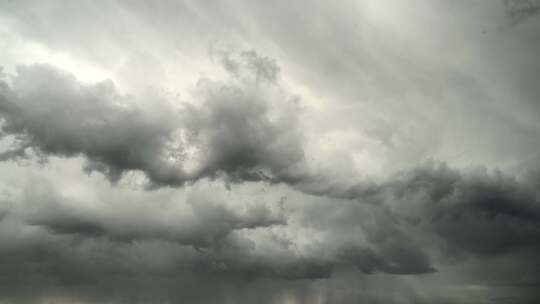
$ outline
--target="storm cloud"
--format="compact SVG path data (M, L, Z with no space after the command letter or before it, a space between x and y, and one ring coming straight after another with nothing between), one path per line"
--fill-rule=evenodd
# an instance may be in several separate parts
M537 0L465 1L356 1L337 3L325 1L265 2L243 1L4 1L0 6L0 303L417 303L537 303L540 283L540 152L539 62L540 4Z
M1 159L28 157L29 149L40 155L73 156L84 155L88 160L85 170L103 172L112 182L118 181L125 172L131 170L141 170L154 185L179 185L206 177L214 177L221 173L229 175L233 179L261 180L266 172L273 178L294 178L294 165L302 161L303 155L300 143L301 138L296 129L296 107L294 98L286 95L275 83L278 69L274 62L259 56L255 51L240 53L240 62L233 61L228 54L225 66L233 78L230 83L202 79L197 82L198 94L202 100L197 104L183 104L176 108L157 94L140 101L129 95L120 95L110 80L90 85L82 84L71 74L46 65L21 66L9 80L12 85L2 82L1 115L3 119L2 132L4 136L13 135L17 145L0 154Z

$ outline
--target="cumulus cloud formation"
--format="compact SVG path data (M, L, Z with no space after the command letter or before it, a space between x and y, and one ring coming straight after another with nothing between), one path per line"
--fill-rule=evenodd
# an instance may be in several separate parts
M516 177L497 171L490 172L483 168L462 172L450 168L444 164L431 164L402 175L393 183L394 187L390 199L395 202L403 201L412 204L402 206L394 205L402 218L437 235L447 242L453 249L477 255L499 255L524 248L537 250L539 238L539 211L537 176Z
M540 179L539 61L540 5L537 0L463 1L415 1L406 4L391 1L332 3L327 1L265 2L243 1L101 1L85 2L51 0L18 2L0 3L0 272L0 303L296 303L446 303L450 304L537 303L540 280Z
M236 62L228 57L226 68L234 78L242 76L240 80L235 79L230 83L201 79L196 86L201 102L174 107L160 96L148 96L140 101L132 96L119 94L110 80L90 85L82 84L71 74L46 65L21 66L9 80L12 85L2 82L1 115L3 119L2 134L16 137L18 145L0 154L2 159L27 156L30 148L40 155L74 156L83 155L88 159L87 170L103 172L112 182L118 181L126 171L141 170L154 185L179 185L206 177L214 177L221 173L230 175L231 179L249 179L260 180L265 171L276 179L294 176L294 165L302 160L303 156L300 144L300 136L296 130L296 110L295 100L280 89L276 82L278 69L274 62L260 56L254 51L241 53L240 59L245 60Z
M21 300L54 290L68 298L72 292L96 302L101 296L110 297L111 290L99 286L110 283L110 288L123 290L123 283L132 284L134 274L146 287L139 292L122 291L117 294L119 301L128 301L134 297L146 297L147 292L157 299L181 299L183 295L205 302L212 302L202 291L185 294L152 294L175 282L191 282L199 280L217 288L230 288L220 280L238 285L233 297L247 296L249 286L269 285L265 288L277 293L267 298L270 302L297 280L307 289L315 288L325 280L339 280L343 275L358 278L367 275L443 275L442 271L455 263L466 263L479 258L498 259L518 258L525 268L524 272L506 274L525 286L535 286L536 263L530 254L538 253L540 235L537 179L524 180L498 172L479 169L463 171L453 169L442 163L430 163L409 171L404 171L377 186L377 193L370 193L368 199L377 201L370 204L348 199L338 200L297 194L294 203L283 197L276 201L260 201L249 186L233 186L236 191L245 192L246 202L217 183L199 187L181 195L160 190L129 197L116 187L102 189L108 197L119 200L85 202L64 194L51 185L39 180L21 186L21 191L5 197L2 206L2 253L9 263L3 266L7 273L22 273L15 282L11 280L4 291L8 296ZM17 284L33 284L39 292L16 295ZM329 297L328 291L320 294L310 291L308 297ZM99 294L93 294L87 288L100 288ZM114 278L107 277L112 272L116 274ZM421 296L418 300L429 301Z

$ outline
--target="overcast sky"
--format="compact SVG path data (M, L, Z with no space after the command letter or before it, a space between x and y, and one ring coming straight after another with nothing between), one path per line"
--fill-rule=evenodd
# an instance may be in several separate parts
M0 304L254 303L283 304L384 303L506 304L540 303L540 2L535 0L285 1L196 0L176 1L20 1L0 0Z

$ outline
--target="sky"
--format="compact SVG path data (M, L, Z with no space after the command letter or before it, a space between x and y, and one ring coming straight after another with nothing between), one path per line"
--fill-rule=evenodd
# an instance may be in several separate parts
M282 1L214 0L144 1L0 0L0 304L249 303L267 304L384 303L504 304L540 302L540 22L539 0Z

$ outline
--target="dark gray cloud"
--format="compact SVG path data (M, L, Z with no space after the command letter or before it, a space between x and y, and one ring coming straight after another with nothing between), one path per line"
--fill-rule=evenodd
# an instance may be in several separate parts
M7 298L28 299L45 295L52 297L55 291L62 297L76 296L96 301L113 298L113 289L119 289L117 301L122 302L138 297L154 296L165 301L176 301L185 296L196 302L205 303L213 301L204 290L208 287L229 290L229 284L237 285L232 298L247 296L249 288L262 288L261 292L282 292L288 288L306 288L313 298L315 288L323 281L333 282L352 269L357 277L386 275L417 275L436 276L458 261L466 264L484 256L498 264L498 272L506 270L504 264L517 258L524 272L505 272L511 278L528 278L509 290L524 289L521 299L534 298L530 292L538 269L533 256L539 252L538 188L533 178L526 180L495 171L477 170L468 171L452 169L444 164L431 163L413 170L402 172L378 187L377 204L365 204L355 200L339 200L324 198L302 204L267 206L255 204L248 208L230 209L205 192L190 194L184 204L188 209L159 211L148 202L130 203L133 209L116 208L86 208L83 203L74 202L46 187L38 191L27 188L24 203L10 202L20 208L6 207L2 221L2 240L3 273L21 275L6 283ZM310 229L321 237L306 250L299 251L298 240L274 236L270 239L250 235L249 231L268 233L281 229ZM192 279L207 287L188 291L174 291L171 284ZM17 287L23 284L36 285L36 292L17 295ZM421 296L413 292L407 301L431 302L425 295ZM123 289L134 284L144 284L144 288L134 293ZM489 277L485 288L495 288L501 282ZM370 296L363 293L343 300ZM451 303L465 303L458 300L447 300ZM492 267L488 259L483 267ZM302 301L303 296L295 295L295 299ZM388 298L389 303L402 303ZM333 296L322 291L325 298ZM371 295L377 300L385 297ZM293 206L304 206L295 211Z
M22 201L6 202L6 214L0 223L1 261L2 298L11 301L34 303L44 299L68 300L73 297L80 300L126 302L146 301L151 298L155 301L179 301L183 299L197 303L209 303L229 298L248 303L254 288L269 297L261 300L270 303L291 288L295 290L290 296L295 299L305 301L311 299L321 279L330 280L344 268L356 267L359 273L385 272L391 274L405 274L430 272L421 261L419 266L412 256L415 250L404 254L391 248L383 248L382 252L357 246L344 246L320 255L299 252L294 241L277 238L268 240L250 239L243 232L264 230L274 227L288 227L282 209L272 210L257 204L243 210L229 209L205 192L189 195L186 204L187 210L159 209L160 202L129 203L132 209L84 207L84 202L73 201L36 181L23 191ZM191 287L184 289L172 288L178 285ZM31 291L21 286L33 286ZM306 294L296 292L306 288Z
M0 111L2 119L2 134L16 136L17 145L2 153L0 159L24 157L32 151L40 155L75 156L81 155L89 159L85 170L102 172L113 182L118 181L126 171L141 170L153 185L179 185L202 178L225 174L232 180L260 180L267 176L278 180L285 178L293 178L297 169L292 167L303 160L303 152L300 145L301 138L296 129L296 101L280 89L276 82L278 69L274 62L259 56L255 51L243 52L232 76L242 78L230 83L201 79L197 86L201 101L197 104L184 104L182 108L176 108L159 96L149 96L144 100L136 100L133 96L119 94L110 80L91 85L81 84L73 75L45 65L21 66L9 80L10 85L4 80L1 88ZM186 161L191 161L193 168L186 168Z
M287 228L288 222L283 206L273 211L261 204L247 205L243 211L229 209L207 194L190 195L185 203L188 209L181 212L173 210L157 212L150 206L143 207L132 204L132 210L116 209L103 209L77 207L77 202L66 203L68 199L48 189L38 191L27 189L31 194L25 197L25 203L31 211L14 217L30 227L40 227L53 236L63 236L84 240L106 240L118 244L144 241L158 241L178 244L196 250L199 260L196 267L208 271L229 271L243 273L249 276L265 276L289 279L320 278L328 278L336 267L353 266L363 273L383 272L393 274L421 274L435 271L428 256L411 242L411 238L398 229L387 231L386 216L377 212L371 214L378 217L378 222L369 227L360 224L360 228L366 230L370 236L367 243L357 243L355 239L347 239L343 242L325 241L306 255L295 253L293 241L279 237L268 242L281 248L276 257L255 250L258 244L257 237L253 240L242 236L242 232L253 230L264 231L275 226ZM355 207L356 202L348 202L352 205L340 207L342 211L362 217L367 210ZM328 227L316 227L329 232L342 224L336 219L330 222ZM350 221L343 229L354 229L357 223ZM312 226L311 219L305 219L303 225Z
M430 161L411 170L402 171L379 183L371 182L345 186L327 187L323 186L316 190L308 190L307 193L342 199L351 200L341 220L354 224L354 217L359 217L366 212L365 208L377 208L392 220L377 225L386 228L387 234L395 236L400 235L400 226L413 227L419 231L423 230L437 235L447 242L451 249L479 255L497 255L523 248L537 249L540 241L540 208L538 180L538 173L533 170L521 175L515 175L480 167L461 170L450 167L444 163ZM326 218L330 215L316 210L316 214L308 213L315 218ZM363 207L364 203L371 207Z
M261 229L277 225L286 225L285 215L274 212L260 204L247 206L244 211L232 210L215 201L215 197L188 197L186 204L189 208L184 211L187 215L171 209L170 214L144 212L139 208L130 211L122 210L101 210L76 208L63 205L61 197L57 197L54 202L47 204L40 204L39 200L44 198L33 198L40 207L27 217L26 224L42 227L54 234L79 236L83 238L104 238L119 242L130 242L138 240L156 240L167 241L193 247L194 249L202 251L215 249L226 244L233 233L245 229Z
M410 245L420 240L419 236L427 232L431 241L438 239L442 244L436 243L437 250L445 251L444 254L488 256L499 256L522 250L538 250L540 243L540 206L537 172L517 176L481 167L462 170L451 168L446 163L429 162L414 169L400 172L383 182L364 185L355 185L349 188L343 188L336 192L332 190L328 196L351 200L342 205L335 211L331 210L334 206L320 208L307 211L305 221L311 225L316 225L325 230L339 229L346 231L357 225L364 228L372 242L392 240L403 255L407 250L399 245ZM363 223L366 219L366 213L377 218L376 225ZM323 223L335 215L339 226L327 226ZM420 241L415 247L420 248L431 246Z
M8 135L13 134L18 137L18 146L3 154L24 157L27 149L32 148L38 153L68 156L87 155L92 163L99 163L103 165L101 169L112 180L117 180L124 170L135 169L152 172L157 180L171 178L172 172L162 172L158 170L162 162L160 158L165 144L171 135L173 123L172 110L161 104L155 114L145 113L135 106L125 104L125 97L119 96L115 91L112 82L104 82L91 86L86 86L78 82L73 75L58 70L50 66L35 65L27 67L20 67L16 76L11 79L13 86L5 88L2 93L1 109L3 121L2 132Z
M484 168L463 172L448 168L445 164L432 165L405 174L393 191L396 201L414 202L412 207L398 208L410 216L409 220L418 225L425 225L427 230L436 233L455 247L468 252L483 255L496 255L522 248L538 250L540 243L540 206L538 185L523 177L518 178L498 171L490 172Z
M207 177L224 177L225 182L283 182L307 194L323 197L321 203L304 205L290 218L283 207L276 212L261 205L253 205L241 211L227 208L208 195L187 199L191 217L178 214L173 220L149 213L142 216L141 210L87 209L64 204L65 197L43 193L26 198L31 211L18 213L4 207L1 224L12 234L4 241L4 257L11 262L1 265L5 272L22 274L18 279L6 282L8 298L33 301L45 295L67 297L66 287L76 286L76 296L96 301L112 298L112 291L102 286L104 281L118 289L136 273L145 291L139 297L145 298L157 289L167 301L187 296L205 303L211 300L200 290L175 294L151 284L158 276L167 287L175 281L183 282L194 275L199 282L222 288L222 280L243 284L269 280L272 286L307 280L303 288L319 284L311 280L333 280L345 269L356 269L356 275L426 275L437 273L452 263L484 257L497 260L515 257L527 267L525 285L534 287L534 275L538 270L531 256L539 252L540 232L540 206L536 173L517 176L487 169L460 170L435 162L395 174L382 181L351 183L333 182L330 176L308 174L297 128L297 108L291 98L289 110L270 114L277 101L281 107L285 93L275 89L278 68L261 73L261 67L275 67L273 61L262 57L260 65L254 65L255 52L217 54L231 75L233 85L202 78L198 85L198 96L203 101L176 108L162 99L155 99L151 112L138 106L135 97L116 93L111 81L87 86L70 75L48 66L21 67L2 87L1 111L5 136L12 137L17 146L3 153L5 159L36 155L69 157L84 156L87 170L100 170L115 183L128 171L141 170L154 186L181 185ZM323 237L306 251L298 252L296 239L278 237L270 240L246 236L246 231L264 231L275 227L290 229L313 229ZM36 293L26 294L16 286L36 285ZM118 302L129 301L133 297L126 291L119 294ZM165 153L174 154L176 164L168 162ZM267 254L259 246L273 248ZM116 273L115 279L108 278L108 273ZM186 164L195 163L191 172Z
M46 0L0 2L0 97L0 303L481 303L538 303L540 236L540 140L539 39L540 17L537 0L463 1L356 1L337 3L326 1L243 1L91 1Z

